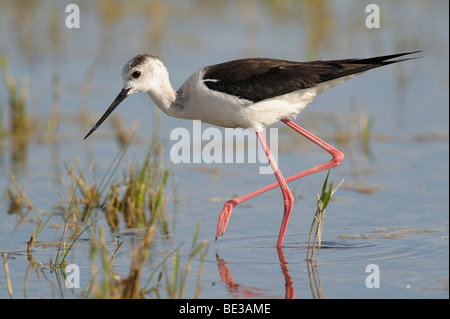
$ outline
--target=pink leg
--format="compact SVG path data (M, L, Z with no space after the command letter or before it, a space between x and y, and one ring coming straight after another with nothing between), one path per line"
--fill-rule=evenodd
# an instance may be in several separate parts
M332 159L325 163L296 174L285 179L287 183L301 178L339 165L342 161L344 157L344 154L307 131L292 121L284 118L283 122L287 125L313 142L328 152L332 155ZM216 240L225 232L232 210L237 205L247 200L281 185L279 181L243 196L227 201L219 216L219 220L217 228ZM287 220L286 225L287 227ZM280 243L280 236L279 241Z
M262 133L256 132L257 135L262 147L265 152L271 166L277 179L279 185L282 191L284 199L284 212L281 226L277 243L277 247L281 247L283 243L286 230L290 215L292 210L294 199L292 194L288 187L288 186L280 171L276 162L268 146Z

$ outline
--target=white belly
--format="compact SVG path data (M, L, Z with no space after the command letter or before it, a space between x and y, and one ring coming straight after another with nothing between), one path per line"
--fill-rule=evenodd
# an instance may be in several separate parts
M179 91L180 97L183 102L184 107L183 118L198 120L218 126L234 128L238 127L243 128L252 128L256 131L260 131L265 127L286 118L294 117L310 103L314 98L318 94L355 76L356 74L323 83L313 88L303 89L255 103L251 101L239 99L238 97L212 90L204 85L202 79L203 73L200 70L191 76L183 85Z

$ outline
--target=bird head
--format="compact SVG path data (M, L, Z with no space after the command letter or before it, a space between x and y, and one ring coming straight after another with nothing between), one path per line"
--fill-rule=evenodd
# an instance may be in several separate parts
M160 60L156 57L148 54L141 54L136 56L126 63L122 70L121 76L124 84L122 89L105 113L91 129L84 139L90 136L106 119L123 100L132 94L140 92L151 92L157 85L158 76L165 70L167 71Z

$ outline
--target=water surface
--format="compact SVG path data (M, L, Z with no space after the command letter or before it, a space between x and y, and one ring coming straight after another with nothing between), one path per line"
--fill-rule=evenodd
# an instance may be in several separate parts
M84 135L121 89L120 71L125 62L138 53L146 52L158 55L168 67L174 87L181 85L187 76L202 66L242 57L258 56L297 60L330 59L362 57L422 49L424 58L368 72L316 98L297 119L298 123L343 151L346 156L342 164L331 171L330 179L336 185L344 178L344 182L327 209L321 251L316 269L305 261L309 230L316 207L316 193L320 192L326 171L289 184L296 199L281 254L275 247L281 219L283 201L279 190L270 191L235 208L224 236L214 242L217 219L224 201L274 182L274 176L258 174L259 164L172 164L169 155L174 142L168 139L173 128L184 127L192 132L192 122L169 118L154 109L153 104L145 94L130 96L115 112L127 130L138 129L117 173L118 179L130 163L143 161L152 137L162 146L164 165L170 168L169 199L167 206L170 237L157 237L141 278L146 280L165 255L181 244L181 265L186 264L196 223L200 223L199 240L208 240L209 248L203 265L201 298L448 298L448 215L449 211L448 76L448 1L380 3L382 17L380 29L367 29L365 7L358 1L329 1L321 8L310 7L306 2L242 2L177 1L108 5L107 1L81 2L81 29L67 29L64 24L66 5L52 1L26 2L4 1L0 6L0 54L6 55L16 80L27 78L29 82L28 108L36 127L22 149L15 148L17 140L5 133L0 140L0 175L1 195L0 252L6 252L14 298L82 298L81 289L67 289L58 274L49 272L48 261L55 257L62 230L64 215L55 213L33 250L34 268L27 258L26 244L34 230L38 215L45 220L64 196L67 207L71 192L65 165L75 166L75 157L91 180L102 177L120 149L110 120L85 142ZM285 177L329 160L330 156L279 124L279 165ZM141 239L139 231L122 226L118 232L105 232L110 250L115 237L125 241L116 256L114 266L118 276L127 277L130 267L130 255ZM80 267L82 288L91 280L90 241L87 232L72 249L67 261ZM13 173L36 210L8 215L8 188L15 190L10 177ZM52 108L55 76L59 77L60 93L58 126L52 134L46 124ZM370 139L363 141L357 137L339 141L339 134L358 133L358 118L367 118L372 122ZM194 261L184 297L194 297L200 262L197 257ZM0 81L0 103L3 125L8 130L8 97L2 77ZM368 289L366 266L376 264L380 272L380 287ZM9 298L3 265L0 277L0 297ZM108 225L100 213L97 227ZM80 121L81 114L90 114L87 122Z

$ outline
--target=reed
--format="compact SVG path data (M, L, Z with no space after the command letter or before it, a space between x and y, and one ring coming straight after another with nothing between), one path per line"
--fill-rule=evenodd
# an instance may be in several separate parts
M91 226L95 224L95 222L85 227L82 231L78 233L75 237L70 243L66 243L65 234L70 222L70 218L73 213L73 206L76 199L75 194L78 187L81 179L81 175L80 175L72 196L68 212L66 214L65 222L61 236L60 241L54 263L51 259L50 262L51 268L58 270L64 275L64 271L66 264L66 257L69 252L73 246L85 231Z
M29 94L29 82L26 78L22 80L20 87L19 88L9 66L8 60L6 56L0 56L0 66L6 85L9 100L10 118L10 129L12 134L25 134L29 132L31 126L30 124L30 120L27 115L26 106Z
M13 183L15 187L18 192L18 194L14 193L12 189L8 188L7 192L10 200L8 211L9 214L17 213L21 212L23 208L25 203L28 208L28 212L32 210L33 206L23 190L18 183L16 179L14 174L11 174L10 176Z
M99 209L103 211L109 226L114 231L118 229L122 220L127 228L140 228L145 227L155 219L162 233L168 236L169 232L165 209L168 198L166 189L170 171L161 165L159 149L149 148L143 163L134 163L122 172L122 181L116 181L114 176L129 144L128 142L111 164L104 176L99 182L93 181L88 181L79 162L75 159L75 169L66 165L66 170L72 181L73 201L73 211L81 216L81 220L85 222L96 214L92 214ZM78 191L74 192L76 183Z
M6 285L10 298L13 298L13 291L11 281L9 268L8 261L8 254L7 252L3 252L2 255L4 267L5 276L6 280Z
M89 183L78 160L75 159L78 175L72 168L65 166L70 177L76 182L72 189L72 194L69 207L68 208L66 214L65 222L58 249L55 259L55 262L51 262L51 265L58 269L65 269L65 259L68 253L75 243L85 231L98 222L98 217L92 223L82 229L74 238L70 243L66 244L65 237L66 230L68 229L70 221L75 222L80 218L76 217L81 213L81 220L84 224L88 220L92 220L92 212L99 207L103 207L101 204L101 197L112 177L117 169L119 164L125 153L127 148L131 141L131 139L121 150L117 156L113 160L105 175L100 182L98 188L96 182ZM81 211L78 205L79 201L84 204L84 209ZM80 193L81 197L77 198L77 193Z
M31 255L33 245L57 210L64 212L65 220L55 257L49 261L50 272L55 272L58 280L65 279L65 270L68 254L83 235L89 234L90 241L91 279L82 292L82 296L89 298L145 298L164 295L168 298L184 298L188 285L188 279L192 271L194 263L198 261L199 268L193 294L197 299L200 295L203 266L208 248L208 241L198 241L199 223L195 229L190 250L185 261L180 246L169 252L154 268L148 277L144 277L145 266L152 252L151 248L157 231L166 236L169 232L169 225L166 214L166 204L169 197L166 191L170 171L161 164L161 150L157 148L149 148L143 163L134 163L122 172L122 180L117 181L115 176L128 146L131 141L129 141L112 161L103 178L90 180L77 159L75 159L75 169L65 165L69 178L72 182L68 208L62 206L64 198L42 224L39 215L36 225L28 243L29 261L33 268L38 264ZM118 276L114 268L115 257L124 242L115 242L113 248L109 250L110 243L105 240L105 231L103 226L96 227L102 217L95 214L98 210L102 211L109 226L113 229L119 228L119 224L123 219L126 228L136 227L144 231L140 242L130 253L130 269L128 275L123 277ZM15 196L22 207L26 205L33 207L13 176L11 177L19 194ZM95 265L100 255L100 269ZM67 234L70 228L71 234Z
M199 254L200 264L196 286L195 298L199 297L201 289L201 281L204 261L208 248L208 243L205 239L198 244L199 223L197 223L194 234L191 248L185 268L180 266L181 260L179 247L176 252L177 253L173 256L172 265L172 270L170 276L166 276L166 285L167 297L173 299L177 298L181 299L184 298L184 294L186 287L188 277L191 271L192 264L195 256Z
M308 246L307 251L307 261L312 262L313 257L317 249L315 264L317 266L318 259L322 240L323 222L325 218L325 211L330 201L331 197L337 190L343 182L344 180L333 190L333 185L332 181L328 186L328 182L330 171L329 169L323 185L321 195L317 194L317 207L316 212L311 225L309 236ZM312 236L314 232L314 237L312 240ZM309 253L311 248L311 256Z
M171 299L178 298L183 298L187 285L187 280L191 271L194 259L199 255L200 263L197 280L195 287L195 297L198 298L201 290L201 281L203 270L203 265L208 247L207 241L197 242L199 228L198 223L195 231L191 248L188 259L185 266L182 266L180 247L178 247L166 255L154 269L143 286L143 274L144 266L151 252L151 244L153 243L156 226L154 222L147 227L142 240L136 248L131 252L131 261L129 274L125 277L121 277L115 273L113 262L114 260L114 255L117 250L117 244L111 257L108 251L106 242L104 238L104 231L101 226L99 230L99 238L95 237L91 238L92 243L91 248L91 279L87 286L83 289L83 296L90 298L102 298L139 299L154 296L161 298L164 293ZM101 266L98 270L95 265L98 254L101 255ZM168 269L167 260L172 258L171 270ZM163 276L166 278L165 285L161 284ZM154 274L158 274L157 278Z
M53 211L48 217L45 221L43 225L39 228L41 221L40 217L38 215L38 220L36 224L36 226L33 233L30 237L30 239L27 243L27 249L28 259L30 260L32 259L31 252L33 246L35 242L38 238L40 234L48 223L54 214L61 206L64 200L63 198Z
M169 228L165 209L167 201L166 187L170 172L162 166L160 158L161 152L158 148L149 148L143 163L134 163L122 172L122 181L117 181L114 177L121 161L130 142L130 140L112 162L102 179L98 182L88 180L79 162L75 159L75 170L66 165L67 172L73 183L70 205L67 210L65 223L57 255L53 264L56 269L64 269L66 256L74 244L85 231L90 228L92 273L90 282L83 291L83 295L90 298L142 298L155 290L147 288L151 281L147 280L145 286L141 287L143 267L150 253L150 249L156 231L168 236ZM111 230L116 231L123 219L126 228L134 228L145 229L142 239L136 248L132 251L130 259L130 271L128 276L121 278L115 273L113 263L121 244L116 245L111 255L108 250L103 227L93 227L98 220L94 211L101 209ZM177 295L183 295L186 284L186 280L192 266L194 256L203 252L204 243L197 244L197 231L194 239L191 253L185 271L178 273L183 282L169 282L171 288L180 286ZM84 227L71 242L65 243L65 233L69 226L69 222L79 221L83 223L89 220L93 222L89 225ZM101 254L101 266L98 270L95 266L96 259ZM164 260L156 269L165 269L166 265ZM174 251L176 257L179 251ZM201 291L197 286L196 291Z

